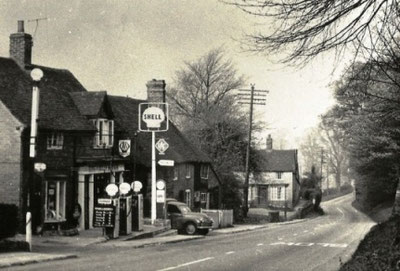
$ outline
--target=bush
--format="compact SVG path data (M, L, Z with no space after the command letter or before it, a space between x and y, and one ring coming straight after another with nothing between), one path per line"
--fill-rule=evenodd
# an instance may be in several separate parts
M18 228L18 209L17 205L0 203L0 239L3 239L14 236L17 232Z

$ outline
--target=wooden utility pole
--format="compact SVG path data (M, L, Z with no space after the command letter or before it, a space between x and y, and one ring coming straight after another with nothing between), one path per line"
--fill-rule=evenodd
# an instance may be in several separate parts
M250 166L250 162L251 140L252 131L253 115L253 105L265 105L267 93L270 91L264 90L255 90L255 85L251 84L251 90L245 89L241 89L239 95L240 100L239 103L242 104L250 104L249 121L248 140L246 152L245 174L244 195L243 213L245 217L247 217L248 209L248 197Z

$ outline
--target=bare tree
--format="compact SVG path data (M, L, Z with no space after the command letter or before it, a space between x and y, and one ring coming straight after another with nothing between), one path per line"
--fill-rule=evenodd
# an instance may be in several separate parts
M328 150L328 158L326 162L329 164L329 167L335 175L335 179L336 185L339 191L342 184L342 174L347 168L348 155L347 152L348 142L346 134L343 126L340 122L342 117L341 115L341 111L336 108L338 107L334 107L324 115L322 117L320 124L321 136L321 140L324 144Z
M215 110L216 107L222 107L223 99L234 90L239 88L244 85L244 76L238 74L237 70L231 60L226 57L223 50L219 48L210 51L205 55L194 61L185 63L184 67L176 72L175 84L169 92L168 98L174 103L175 107L174 115L175 119L179 124L186 119L200 119L205 120L203 113Z
M350 46L354 46L355 53L358 54L365 46L369 48L377 48L383 43L391 43L399 24L399 4L397 0L305 0L224 0L223 2L236 6L248 14L271 19L267 21L262 31L248 34L248 39L251 50L266 52L272 54L287 52L284 62L307 61L320 54L334 49L339 56Z

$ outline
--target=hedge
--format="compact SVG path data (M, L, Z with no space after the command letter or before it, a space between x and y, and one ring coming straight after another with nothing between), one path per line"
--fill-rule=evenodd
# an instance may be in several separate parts
M18 228L18 209L17 205L0 203L0 222L1 220L0 227L0 240L3 239L14 236L17 232Z

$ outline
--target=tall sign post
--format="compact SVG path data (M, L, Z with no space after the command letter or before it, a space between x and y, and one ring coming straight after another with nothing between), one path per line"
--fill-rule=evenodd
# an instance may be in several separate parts
M248 140L246 152L245 176L244 193L244 201L243 210L245 217L247 217L248 207L248 193L249 185L250 165L250 161L251 139L252 134L253 112L253 105L265 105L267 93L270 91L266 90L255 90L255 86L253 83L250 90L246 89L240 89L239 98L240 99L239 104L250 104L249 121Z
M139 106L139 131L152 133L152 157L151 168L152 166L151 175L151 223L154 224L156 219L156 170L155 133L158 132L163 132L167 131L169 126L168 113L168 103L140 103Z

